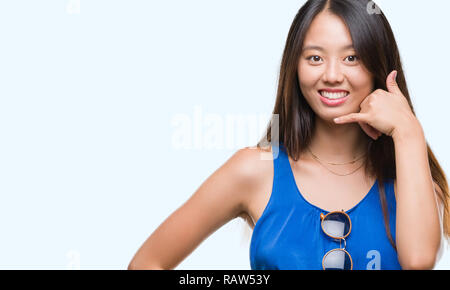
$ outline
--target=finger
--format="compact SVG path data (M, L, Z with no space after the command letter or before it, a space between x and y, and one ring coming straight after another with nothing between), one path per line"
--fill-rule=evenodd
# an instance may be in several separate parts
M375 140L379 137L378 135L374 134L369 131L367 131L363 129L366 134L371 138Z
M395 70L388 75L388 76L386 80L386 85L389 92L394 93L401 93L401 91L398 86L396 79L398 72Z
M358 122L363 131L369 136L373 139L375 139L376 140L379 136L379 131L371 126L363 122Z
M352 113L347 115L339 117L334 119L334 122L338 124L342 124L356 122L363 122L368 123L368 115L363 113Z
M366 129L375 135L377 135L381 134L381 132L370 125L366 123L362 122L358 122L361 127Z
M380 131L369 125L368 125L378 137L379 136L382 134Z

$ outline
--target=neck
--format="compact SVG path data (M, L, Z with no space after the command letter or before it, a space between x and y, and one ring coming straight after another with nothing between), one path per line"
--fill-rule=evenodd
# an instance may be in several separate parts
M331 123L317 117L316 116L315 127L309 148L313 153L323 160L331 162L348 162L357 158L366 153L369 139L358 123L338 124Z

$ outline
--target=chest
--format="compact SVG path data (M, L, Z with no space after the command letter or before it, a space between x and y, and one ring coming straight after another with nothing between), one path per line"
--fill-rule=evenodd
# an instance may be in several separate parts
M331 174L319 167L315 164L311 164L307 162L302 162L302 164L292 166L292 173L298 193L309 203L317 207L327 211L342 210L346 211L352 208L362 201L375 185L376 178L367 176L363 170L350 176L340 176Z
M299 194L309 203L321 209L328 211L342 210L347 211L361 202L375 185L373 180L369 183L354 182L350 181L346 182L329 182L321 180L307 179L296 179L296 184Z

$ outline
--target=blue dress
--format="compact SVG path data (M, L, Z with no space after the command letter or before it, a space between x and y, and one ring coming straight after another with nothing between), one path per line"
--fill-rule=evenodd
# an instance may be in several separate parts
M329 212L308 202L302 195L296 184L286 151L282 143L278 146L273 147L274 178L271 196L260 218L254 226L250 244L250 264L252 270L295 270L299 269L322 270L322 258L330 250L341 247L339 241L334 240L322 232L320 214ZM346 250L351 255L354 270L377 269L401 269L396 252L390 243L387 237L378 189L378 180L376 180L372 187L362 200L346 212L350 217L352 225L351 231L346 240ZM384 184L388 209L391 234L395 242L396 203L393 180L389 179Z

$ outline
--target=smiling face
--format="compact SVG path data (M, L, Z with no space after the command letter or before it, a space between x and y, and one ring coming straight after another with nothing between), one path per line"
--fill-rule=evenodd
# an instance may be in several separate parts
M301 91L309 104L318 117L333 124L333 118L347 114L359 112L361 103L373 90L373 78L356 55L356 51L352 47L352 39L349 30L341 18L328 12L324 11L317 15L311 24L306 34L298 65L298 76ZM323 93L323 90L345 90L341 93Z

